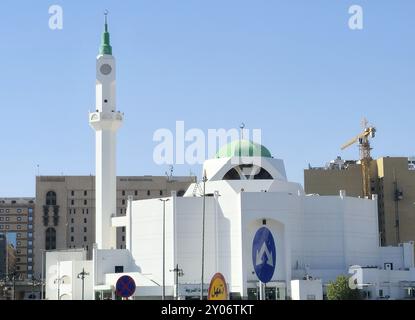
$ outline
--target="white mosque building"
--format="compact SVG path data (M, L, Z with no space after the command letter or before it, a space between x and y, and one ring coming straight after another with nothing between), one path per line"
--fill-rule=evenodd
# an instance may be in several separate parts
M204 182L191 185L183 197L172 194L170 198L129 201L126 216L115 216L115 159L116 133L124 116L115 109L115 62L109 42L108 28L106 23L101 52L97 59L97 110L90 114L90 123L96 131L96 174L97 178L96 199L96 243L92 260L86 260L86 252L82 250L51 251L45 254L46 299L95 299L114 298L116 281L125 274L134 279L137 287L131 299L160 299L163 292L163 277L166 299L190 299L200 297L202 273L202 235L204 215L204 292L208 288L210 280L218 271L225 276L231 299L257 299L260 285L252 258L252 244L256 231L264 226L270 230L275 240L275 270L265 289L268 299L322 299L326 284L340 275L355 274L358 287L364 291L368 299L388 298L401 300L415 295L414 242L404 243L396 247L380 247L378 227L377 198L367 199L348 197L343 190L338 196L306 195L301 185L287 180L283 159L274 158L269 150L262 145L246 140L235 141L221 148L214 159L205 161L203 171L206 178ZM114 233L117 227L126 227L126 249L115 249ZM83 270L86 274L83 280L80 275ZM183 271L178 278L177 269Z

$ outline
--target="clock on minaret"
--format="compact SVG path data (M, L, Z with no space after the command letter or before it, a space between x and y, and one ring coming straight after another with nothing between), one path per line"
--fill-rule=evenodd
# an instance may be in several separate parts
M100 72L104 75L108 75L112 72L112 68L111 65L107 64L102 64L100 68Z

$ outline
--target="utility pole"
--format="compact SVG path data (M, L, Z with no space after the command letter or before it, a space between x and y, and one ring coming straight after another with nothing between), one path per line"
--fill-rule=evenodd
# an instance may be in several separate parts
M163 228L163 232L162 239L163 237L162 245L163 257L162 261L163 265L162 272L163 272L162 279L163 277L162 292L162 300L165 300L165 212L166 202L167 202L171 199L158 199L163 202L163 219L162 217L163 223L162 221Z
M202 219L202 255L201 278L201 285L200 300L203 300L203 296L204 278L204 260L205 240L205 220L206 208L205 204L206 192L206 183L207 179L206 175L206 171L204 171L204 175L202 180L203 182L203 198Z
M78 279L81 279L82 281L82 300L84 300L84 281L85 277L89 275L89 273L85 272L85 269L83 268L82 272L77 275Z

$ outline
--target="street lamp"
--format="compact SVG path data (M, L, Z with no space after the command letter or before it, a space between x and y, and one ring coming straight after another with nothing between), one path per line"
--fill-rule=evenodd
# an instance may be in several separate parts
M40 300L43 300L44 296L44 292L45 276L45 249L40 249L41 253L41 296Z
M163 239L162 243L163 249L162 247L163 253L163 276L162 293L162 300L165 300L165 212L166 202L167 202L171 199L158 199L163 202Z
M203 296L204 278L204 259L205 239L205 211L206 205L205 207L206 189L205 190L207 178L206 175L206 171L204 171L204 175L202 180L203 182L203 199L202 218L202 257L201 276L201 285L200 300L203 300Z
M89 273L85 272L84 267L82 271L82 272L77 275L77 278L82 280L82 300L84 300L84 281L85 277L89 275Z
M171 272L175 272L176 280L176 300L178 300L179 296L179 277L185 276L184 275L184 273L182 269L179 269L179 265L177 264L175 268L175 269L169 271Z
M64 276L60 277L59 277L54 280L54 284L57 284L57 288L58 300L60 300L60 284L63 283L64 283Z

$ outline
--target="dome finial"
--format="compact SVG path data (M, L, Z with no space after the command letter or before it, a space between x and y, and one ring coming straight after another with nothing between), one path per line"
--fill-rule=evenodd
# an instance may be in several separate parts
M244 138L243 134L244 136L245 123L242 122L240 126L241 132L240 131L241 136L241 140L245 139Z

